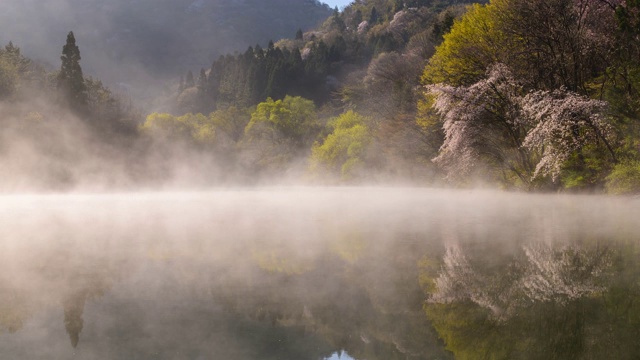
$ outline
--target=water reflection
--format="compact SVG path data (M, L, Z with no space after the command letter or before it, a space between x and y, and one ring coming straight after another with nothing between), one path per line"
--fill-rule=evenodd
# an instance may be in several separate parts
M631 358L640 352L636 340L640 334L638 243L640 234L635 222L640 206L639 200L590 197L533 196L486 192L450 192L421 189L293 189L237 190L184 194L147 194L5 197L0 200L0 344L3 357L40 359L77 357L84 359L125 358L150 359L334 359L339 359L556 358Z

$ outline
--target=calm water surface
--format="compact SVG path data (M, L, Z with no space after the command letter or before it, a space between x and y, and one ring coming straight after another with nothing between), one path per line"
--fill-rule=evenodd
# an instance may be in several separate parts
M498 359L633 359L640 353L640 200L636 198L511 194L498 192L375 188L273 188L265 189L233 189L204 192L66 195L0 195L0 359L285 359L333 360L493 358Z

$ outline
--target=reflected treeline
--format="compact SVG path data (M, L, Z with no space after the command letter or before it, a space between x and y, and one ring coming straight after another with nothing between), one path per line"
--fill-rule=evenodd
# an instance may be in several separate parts
M84 322L83 317L86 302L90 300L99 300L123 274L127 268L125 263L113 264L88 253L79 247L75 253L73 249L62 249L47 253L34 252L36 255L27 260L15 257L15 253L6 253L2 256L3 275L0 279L0 297L3 301L0 307L0 335L3 330L12 333L20 332L31 317L43 311L56 310L65 315L59 325L60 330L65 329L74 348L78 345Z
M327 190L313 192L305 189L267 192L253 190L111 199L92 197L59 204L57 199L38 200L38 208L0 205L0 216L10 219L0 231L0 348L11 358L42 359L75 355L85 359L120 358L159 359L296 359L323 360L343 350L355 359L570 359L634 358L640 351L640 305L639 233L633 222L640 204L635 200L576 197L541 197L475 192Z
M433 268L425 268L421 274L427 295L425 307L426 315L456 358L465 359L489 358L494 359L594 359L612 358L621 359L636 358L640 350L637 341L631 340L640 334L640 308L637 303L640 287L636 279L640 272L638 264L638 237L615 239L615 234L607 238L595 236L574 238L557 238L552 242L521 243L520 248L507 253L490 242L479 244L461 242L448 245L440 259L440 267L435 273Z
M330 345L331 351L344 350L355 359L445 359L450 357L422 310L424 295L418 283L418 262L425 251L432 250L433 245L414 234L403 234L395 244L387 243L383 246L375 245L381 238L371 233L355 234L351 232L341 239L344 243L333 240L303 271L293 272L287 269L298 267L294 264L299 260L296 248L280 246L275 256L279 258L278 266L265 267L263 261L256 261L251 272L245 273L246 277L233 279L230 283L217 287L223 291L223 302L229 311L278 327L298 328L301 332L319 336ZM353 245L348 242L355 237L364 239L356 254ZM339 248L345 246L349 251Z

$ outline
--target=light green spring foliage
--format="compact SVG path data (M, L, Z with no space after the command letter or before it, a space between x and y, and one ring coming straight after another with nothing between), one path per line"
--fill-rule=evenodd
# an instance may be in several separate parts
M315 135L318 127L315 104L310 100L299 97L286 96L284 99L275 101L270 98L263 102L258 104L251 115L251 119L244 130L244 135L240 143L241 161L244 167L256 173L269 174L273 176L282 176L294 168L293 163L299 158L306 158L306 153L310 146L310 141Z
M608 193L619 195L626 194L640 194L640 160L634 160L632 161L626 161L617 164L607 178L606 188Z
M31 63L31 61L22 55L20 49L11 43L0 49L0 100L7 98L15 94L20 87L20 83L24 81L28 74Z
M223 132L232 142L238 142L242 137L246 126L251 116L251 110L247 108L238 108L234 106L217 110L209 115L210 120L218 131L218 133Z
M140 127L140 131L156 138L167 139L181 139L186 141L190 140L200 144L213 143L216 137L216 128L212 121L207 116L200 114L188 114L178 117L170 114L162 113L153 113L148 115L144 124Z
M444 83L455 86L462 85L469 85L479 80L485 75L487 67L501 58L500 54L504 49L506 37L498 29L496 12L500 10L501 1L494 1L487 5L473 4L463 17L455 22L450 32L444 35L444 42L436 48L436 52L425 69L422 78L423 83L428 84Z
M301 146L312 135L314 130L317 126L316 115L316 109L313 101L298 97L287 96L282 100L273 101L270 97L265 101L257 105L256 109L251 115L251 119L244 132L249 141L257 140L257 138L269 138L275 141L286 141Z
M357 176L358 171L361 170L365 162L364 158L368 146L372 140L372 135L368 126L369 119L351 110L328 122L328 127L333 130L326 138L322 144L315 143L312 149L311 162L311 172L315 174L322 173L326 173L339 176L343 180L350 180Z

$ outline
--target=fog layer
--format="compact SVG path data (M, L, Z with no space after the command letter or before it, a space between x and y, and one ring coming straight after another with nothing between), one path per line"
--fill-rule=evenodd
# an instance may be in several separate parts
M0 299L0 347L9 358L42 358L76 356L83 358L200 358L267 359L276 358L323 359L345 349L355 359L386 359L403 354L419 358L446 358L450 356L424 313L423 304L464 302L486 310L502 324L513 319L521 308L517 299L558 306L608 293L602 280L618 271L613 265L622 245L633 246L639 237L635 223L640 204L636 200L595 197L535 196L476 191L444 191L421 189L349 188L270 188L266 189L231 189L201 193L146 193L102 195L5 195L0 202ZM575 254L574 261L590 261L592 272L582 273L580 262L560 262L552 268L541 265L561 254ZM528 292L494 292L496 283L518 290L523 283ZM518 275L510 280L496 277L509 273ZM514 274L502 267L522 269Z

